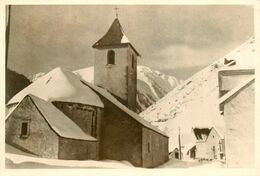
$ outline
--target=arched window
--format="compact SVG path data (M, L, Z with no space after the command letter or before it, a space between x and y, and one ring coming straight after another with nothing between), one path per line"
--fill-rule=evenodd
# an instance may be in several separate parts
M132 55L132 67L134 70L135 62L134 55Z
M107 64L115 64L115 52L113 50L109 50L107 53Z

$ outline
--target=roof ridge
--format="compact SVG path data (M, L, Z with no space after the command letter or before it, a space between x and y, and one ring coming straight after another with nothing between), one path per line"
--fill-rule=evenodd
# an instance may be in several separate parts
M240 90L242 89L255 79L255 75L252 75L252 76L244 81L240 84L234 88L232 89L220 98L219 99L218 104L221 104L226 101Z
M31 98L37 108L41 113L46 121L50 126L53 131L59 136L66 138L70 138L74 139L75 137L70 136L61 134L61 133L57 128L53 126L52 122L50 122L50 119L46 117L45 111L37 101L41 101L51 106L64 117L65 117L67 121L75 125L73 126L79 129L76 129L85 136L82 137L78 136L79 137L75 139L88 140L94 141L97 139L87 134L73 121L57 108L50 102L44 100L34 95L30 94L28 94L28 95L23 98L29 97Z

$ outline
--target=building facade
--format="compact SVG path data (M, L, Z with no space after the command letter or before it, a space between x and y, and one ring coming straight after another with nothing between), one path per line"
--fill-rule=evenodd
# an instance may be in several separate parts
M240 77L235 76L242 74L239 72L243 72L246 76L242 77L239 84L233 84L237 82L236 81L226 81L221 82L222 85L229 86L230 90L224 95L219 99L219 104L220 108L223 112L225 124L225 128L226 134L225 133L226 162L228 167L254 167L254 155L255 157L254 148L254 139L255 129L254 125L255 117L254 119L255 105L255 86L254 69L248 69L244 70L226 70L225 72L233 73L234 76L230 76L230 80L234 77L235 80L236 80Z
M223 134L222 134L214 127L210 127L212 128L204 128L203 127L204 131L199 131L203 129L197 129L195 134L197 138L196 147L196 159L203 160L219 160L224 159L224 157L225 151L224 153L225 148L224 143L224 139ZM201 133L201 134L198 133L202 132Z
M130 110L136 111L137 80L137 57L140 55L127 38L123 32L123 30L118 18L116 18L105 35L92 46L95 50L94 73L94 84L103 88L104 88L114 95L119 101L127 106Z
M43 100L33 95L28 95L22 100L6 119L5 127L6 131L5 136L6 143L19 148L25 151L44 158L80 160L86 160L90 159L94 160L98 159L98 144L96 139L85 133L67 117L50 103Z

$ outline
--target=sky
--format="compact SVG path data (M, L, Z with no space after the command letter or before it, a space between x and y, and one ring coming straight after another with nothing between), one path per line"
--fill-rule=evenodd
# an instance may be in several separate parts
M87 67L92 66L94 62L94 50L91 46L105 34L115 18L115 12L114 8L118 7L119 20L128 38L141 55L138 59L138 64L147 66L184 80L240 45L254 35L254 11L251 6L211 5L212 6L186 5L122 5L118 6L114 5L68 5L60 6L56 5L12 6L11 12L10 37L10 41L8 59L8 67L17 72L29 76L41 72L47 72L57 67L62 67L71 70L75 70Z

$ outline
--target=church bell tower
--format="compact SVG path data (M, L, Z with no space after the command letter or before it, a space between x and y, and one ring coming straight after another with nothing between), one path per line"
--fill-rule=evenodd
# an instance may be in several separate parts
M100 39L92 46L95 50L94 75L94 84L101 87L106 89L108 91L116 98L130 109L136 111L137 80L137 57L140 55L127 38L124 33L121 25L119 21L118 17L116 17L106 34Z

